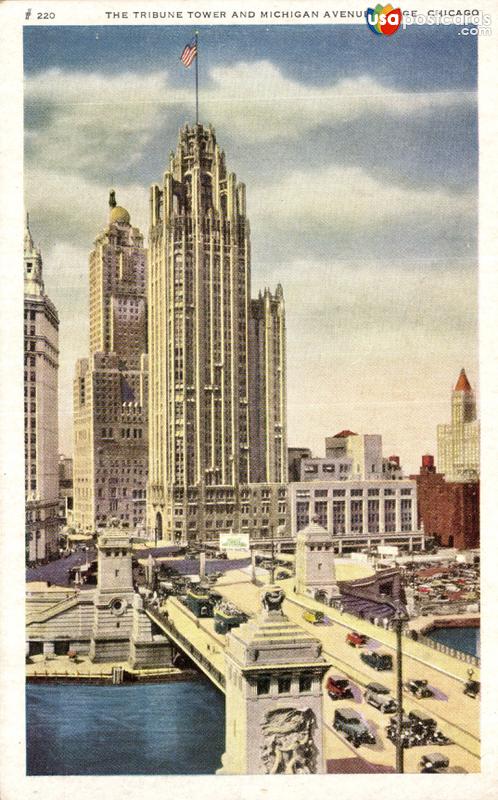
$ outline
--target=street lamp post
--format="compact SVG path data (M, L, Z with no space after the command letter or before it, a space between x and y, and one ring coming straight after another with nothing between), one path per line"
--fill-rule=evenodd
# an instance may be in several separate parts
M397 702L396 727L396 773L404 774L404 751L402 735L403 727L403 701L402 692L403 688L402 657L402 633L403 625L409 618L401 601L397 600L389 604L394 610L392 621L396 634L396 651L397 673L397 694L396 698Z

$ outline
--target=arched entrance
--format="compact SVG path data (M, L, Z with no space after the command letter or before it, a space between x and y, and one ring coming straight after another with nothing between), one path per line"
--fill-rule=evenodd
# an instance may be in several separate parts
M161 540L162 540L163 536L163 529L162 516L160 512L157 512L156 516L155 529L155 539L156 543Z

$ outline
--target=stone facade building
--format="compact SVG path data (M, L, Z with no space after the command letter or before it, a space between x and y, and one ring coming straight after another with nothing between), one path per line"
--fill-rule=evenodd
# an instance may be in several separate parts
M151 218L149 258L149 353L150 363L148 529L159 537L176 541L214 540L221 533L240 528L243 487L266 481L275 495L287 482L287 456L285 408L285 312L281 286L273 296L268 290L257 300L251 302L250 245L249 225L246 215L245 187L229 172L212 128L197 125L183 128L161 185L152 185L150 197Z
M110 518L118 518L122 527L145 528L145 500L147 477L147 419L148 397L146 273L146 252L141 231L131 226L128 211L116 205L115 194L111 191L109 224L97 238L90 259L90 357L77 361L73 391L74 423L74 507L73 524L78 530L89 531L105 527Z
M58 514L58 361L59 356L58 341L59 318L55 307L45 292L42 271L42 257L39 249L35 247L27 220L24 238L24 425L26 524L26 561L32 562L44 559L57 552L59 523Z
M421 549L424 545L424 532L419 530L417 522L417 485L414 480L406 479L394 481L378 480L369 481L311 480L289 484L289 499L291 518L291 534L295 537L316 517L318 524L327 530L336 552L342 553L382 545L396 545L406 549Z
M438 454L438 468L448 481L475 481L479 480L480 464L480 448L479 444L480 428L476 413L476 404L475 395L469 382L464 369L462 369L452 394L451 403L451 423L438 425L437 430Z
M111 526L100 533L97 544L98 554L97 587L80 590L70 587L55 587L44 584L28 584L26 603L26 638L29 655L46 654L64 655L73 650L95 662L127 662L130 668L158 668L171 664L172 649L169 640L162 633L156 632L155 627L145 612L142 599L133 587L131 532L117 527L115 519Z

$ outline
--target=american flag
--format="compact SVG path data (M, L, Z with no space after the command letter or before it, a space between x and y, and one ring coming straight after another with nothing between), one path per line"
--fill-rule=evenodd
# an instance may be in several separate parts
M190 42L186 45L180 57L180 59L186 68L190 67L194 60L197 54L197 43L195 35Z

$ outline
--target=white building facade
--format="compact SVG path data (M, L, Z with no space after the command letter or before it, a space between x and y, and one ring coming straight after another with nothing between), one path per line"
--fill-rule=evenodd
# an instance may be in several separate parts
M215 540L220 533L243 529L253 534L255 485L268 486L268 512L261 515L261 526L268 530L286 519L287 450L285 392L285 313L282 287L251 300L250 230L246 212L245 187L228 168L211 126L184 126L161 183L151 186L150 201L151 219L148 260L149 400L149 479L147 493L147 527L159 539L181 542ZM272 506L283 510L272 516Z
M396 481L370 480L361 481L317 480L289 484L289 500L291 516L291 532L294 537L310 523L313 518L328 532L334 544L334 551L340 553L387 544L397 545L409 549L419 549L423 547L423 532L417 529L417 489L415 481L405 479Z
M42 271L42 257L39 249L35 247L27 221L24 239L24 403L25 459L26 535L26 562L34 562L42 560L57 552L59 523L58 516L59 488L58 467L58 334L59 322L57 310L45 292Z

